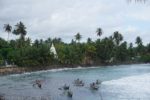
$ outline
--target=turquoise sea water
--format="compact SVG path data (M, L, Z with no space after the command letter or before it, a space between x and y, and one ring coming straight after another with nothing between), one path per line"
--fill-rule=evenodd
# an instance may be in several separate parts
M5 96L6 100L150 100L150 64L141 64L137 65L133 64L135 65L127 65L111 66L96 68L86 68L68 69L62 70L64 69L58 70L43 71L39 72L27 73L19 75L12 75L0 77L0 94ZM65 84L71 85L70 86L73 93L73 97L71 98L67 97L64 91L57 89L63 86ZM91 90L88 85L96 80L97 79L103 81L98 91ZM73 81L78 78L82 79L85 83L85 87L77 87L73 85ZM37 88L32 86L33 82L38 79L43 80L42 89Z

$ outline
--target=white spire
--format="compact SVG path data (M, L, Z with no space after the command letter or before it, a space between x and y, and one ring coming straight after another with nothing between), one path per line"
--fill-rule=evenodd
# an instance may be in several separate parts
M55 48L53 42L50 49L50 53L53 53L55 58L58 58L58 56Z

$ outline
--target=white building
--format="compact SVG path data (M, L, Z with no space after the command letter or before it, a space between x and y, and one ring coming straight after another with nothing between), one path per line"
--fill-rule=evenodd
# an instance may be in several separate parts
M53 53L54 54L54 58L56 58L57 60L58 56L56 50L53 43L52 44L50 48L50 53Z

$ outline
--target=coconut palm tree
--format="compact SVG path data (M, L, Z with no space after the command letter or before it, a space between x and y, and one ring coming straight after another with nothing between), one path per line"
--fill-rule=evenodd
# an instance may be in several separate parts
M116 45L119 46L120 42L123 40L123 36L117 31L115 31L113 35L113 38Z
M87 41L87 43L92 43L92 39L90 38L88 38Z
M79 43L82 37L79 32L75 35L76 42L77 40Z
M39 47L40 41L37 39L36 39L33 44L35 47Z
M18 35L20 35L20 39L23 40L24 40L25 36L27 33L25 25L20 21L20 22L15 25L16 27L13 32L13 34Z
M136 42L135 42L138 46L141 45L142 45L142 40L139 36L136 38Z
M4 24L4 29L6 33L7 31L8 35L7 41L9 41L9 35L12 30L12 26L8 24Z
M136 38L136 42L135 42L137 45L137 49L136 47L137 52L137 56L138 55L142 53L144 53L144 47L142 41L142 40L139 36Z
M96 35L100 37L103 33L101 28L97 28L96 33L98 34Z

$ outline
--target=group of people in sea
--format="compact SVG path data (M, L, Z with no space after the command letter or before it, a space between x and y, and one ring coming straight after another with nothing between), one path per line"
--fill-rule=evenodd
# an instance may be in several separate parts
M90 84L90 88L94 90L98 90L99 88L100 83L101 85L101 81L99 80L95 80L97 81ZM78 79L74 81L75 86L84 86L84 82L81 80L79 80L79 77Z
M103 82L99 80L95 80L97 81L90 84L90 89L94 90L98 90L99 89L99 85ZM79 79L74 80L74 85L77 86L84 86L85 84L83 81L78 78ZM64 85L65 89L68 88L69 90L69 86L67 86L66 84ZM71 94L71 98L73 94L73 93L72 91ZM70 92L69 91L69 93L70 93Z
M65 85L60 88L57 88L60 90L64 90L67 94L67 96L72 98L73 94L73 92L71 90L69 85L65 84L63 84ZM99 85L103 82L99 80L95 80L97 81L91 83L90 85L90 89L94 90L98 90L99 89ZM78 78L79 79L74 80L73 84L76 86L82 86L82 88L85 84L83 81ZM42 87L43 80L35 80L35 82L33 84L34 88L36 86L41 89Z
M68 97L72 97L73 96L73 92L71 91L70 86L65 84L62 88L58 88L61 90L63 90L67 91L67 93ZM95 80L97 81L90 84L90 89L94 90L98 90L99 89L99 85L103 82L99 80ZM73 86L79 86L83 87L85 84L83 81L78 78L79 79L74 80L73 84L75 85Z

